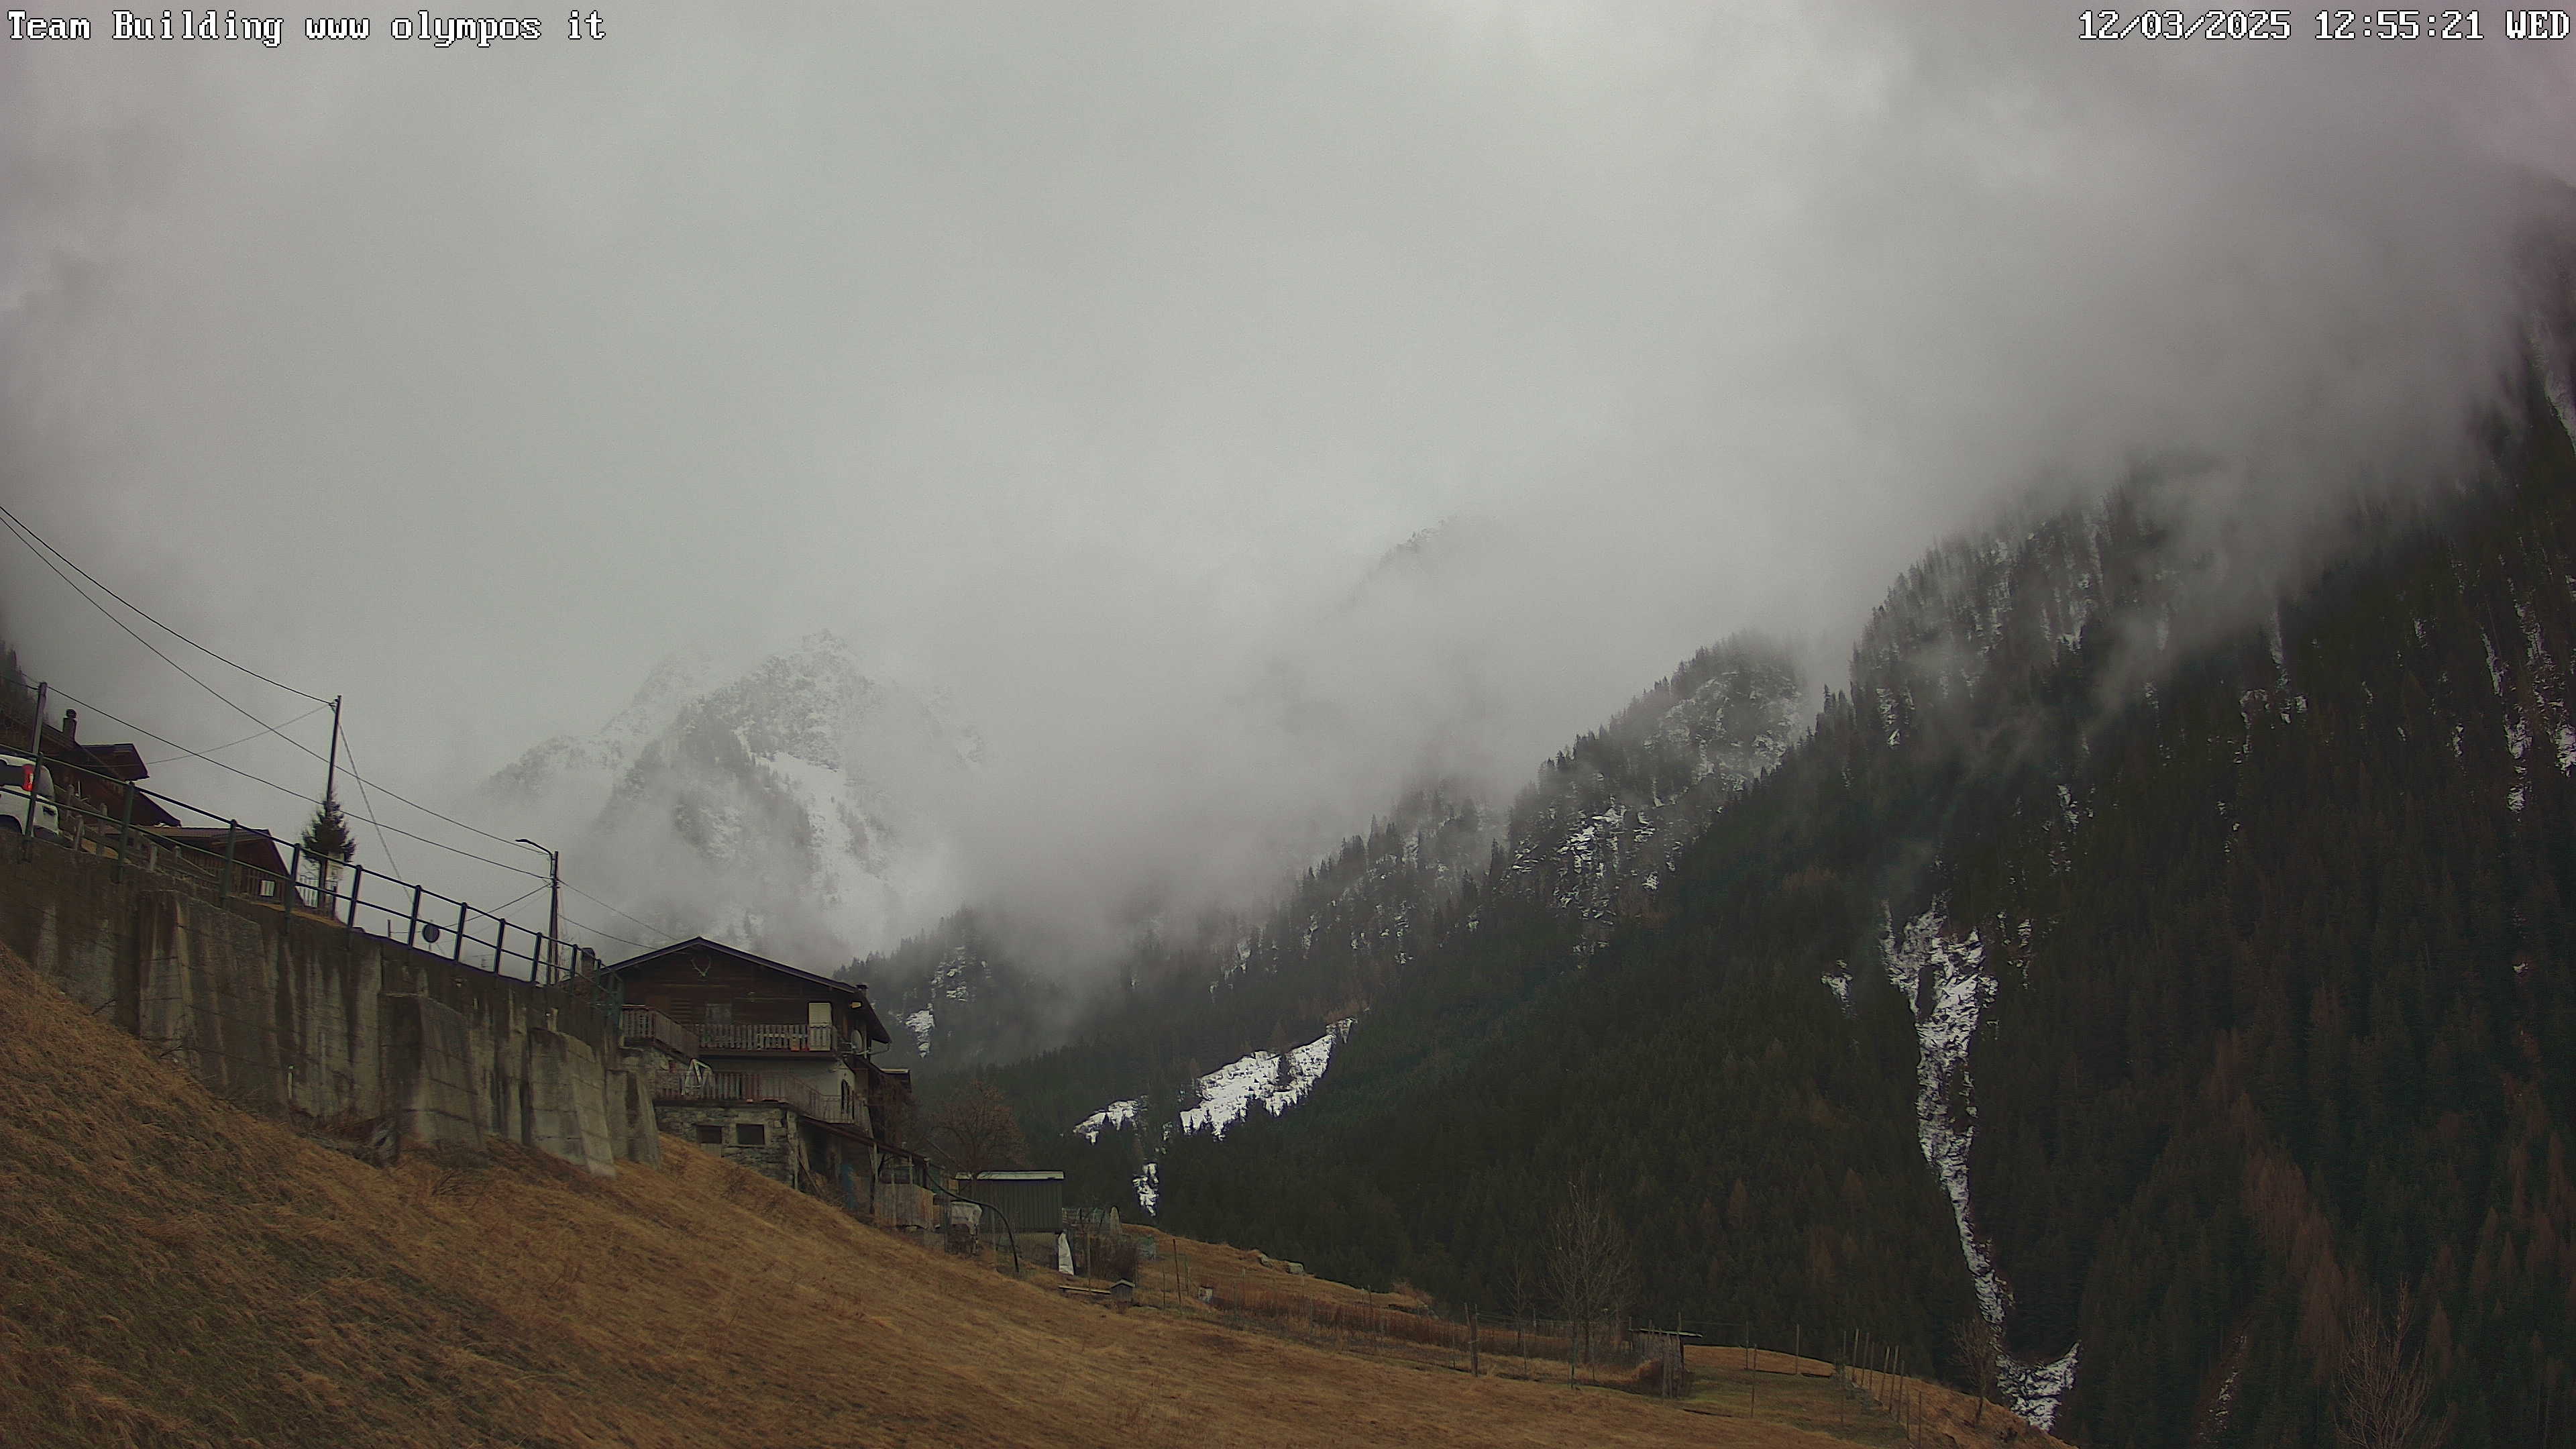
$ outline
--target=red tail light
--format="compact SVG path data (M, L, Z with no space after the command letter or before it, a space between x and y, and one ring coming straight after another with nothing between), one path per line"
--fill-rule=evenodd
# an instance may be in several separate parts
M32 798L35 794L37 786L37 766L31 763L24 767L23 771L22 790Z

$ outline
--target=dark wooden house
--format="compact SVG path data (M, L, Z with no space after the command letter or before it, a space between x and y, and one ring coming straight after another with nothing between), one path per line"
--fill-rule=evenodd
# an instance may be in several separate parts
M908 1221L928 1206L913 1199L929 1177L928 1164L911 1143L911 1088L908 1075L876 1067L873 1052L891 1039L861 984L842 981L702 938L691 938L603 968L624 992L623 1040L654 1057L659 1126L792 1186L836 1201L855 1213Z
M230 861L229 885L224 887L230 894L275 903L286 881L289 860L269 832L243 827L183 827L172 825L139 830L143 846L159 844L170 848L153 859L162 867L188 870L208 881L223 881Z
M84 840L101 836L103 827L129 819L143 828L177 826L179 820L137 787L150 775L137 746L129 742L93 745L78 741L78 710L65 709L59 726L48 724L42 730L42 758L55 783L66 834ZM23 752L33 740L32 698L13 690L0 690L0 746Z

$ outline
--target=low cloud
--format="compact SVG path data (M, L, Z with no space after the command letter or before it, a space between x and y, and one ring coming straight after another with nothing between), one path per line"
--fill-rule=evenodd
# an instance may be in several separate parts
M1835 658L1890 576L1930 541L2032 485L2098 491L2153 456L2219 459L2210 507L2307 516L2306 501L2455 467L2458 426L2522 346L2521 250L2565 213L2576 50L2505 42L2080 42L2071 11L1843 5L1748 17L1707 6L774 7L719 23L675 7L623 7L600 42L8 45L0 57L0 488L26 520L161 617L317 694L345 693L370 773L427 796L481 779L537 738L597 727L659 658L698 645L744 657L818 627L839 628L884 673L947 691L990 740L990 766L953 801L957 891L1065 919L1248 897L1430 771L1509 781L1704 642L1753 624ZM22 556L4 600L42 672L200 749L251 727L117 634ZM182 795L272 819L294 803L185 759L160 770ZM274 740L222 757L272 776L311 765ZM305 706L217 676L269 719Z

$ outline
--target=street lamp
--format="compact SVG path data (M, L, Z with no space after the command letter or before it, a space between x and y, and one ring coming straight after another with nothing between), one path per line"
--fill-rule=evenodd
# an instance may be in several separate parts
M560 945L560 853L524 837L513 842L527 846L545 855L548 861L549 901L549 925L547 935L547 958L550 976L549 984L561 978Z

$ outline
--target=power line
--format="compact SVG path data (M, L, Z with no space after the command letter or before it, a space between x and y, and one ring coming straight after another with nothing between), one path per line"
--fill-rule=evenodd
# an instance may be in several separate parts
M266 730L318 760L323 757L314 754L309 748L282 733L277 726L271 724L235 702L164 652L78 585L47 555L48 545L44 551L36 547L42 540L37 540L30 530L25 530L24 525L17 522L13 515L9 515L4 508L0 508L0 519L5 519L12 530L17 531L21 542L26 544L37 553L38 560L44 564L87 602L99 611L121 630L156 656L225 705ZM68 564L84 578L90 577L65 557L64 563ZM309 699L315 697L308 695L303 695L301 691L290 691ZM105 585L98 586L104 591ZM112 590L108 592L114 597Z
M39 555L50 554L135 614L204 654L244 674L320 705L327 705L329 701L286 685L214 651L135 605L97 579L49 543L1 505L0 517L44 552Z
M643 919L621 909L567 881L564 888L649 931L659 932L665 929L657 923Z
M205 754L210 755L256 739L270 731L262 730L241 737L222 745L211 747ZM326 703L291 719L281 722L280 728L296 724L329 707ZM147 766L166 763L182 756L169 756L159 759L142 761Z
M362 802L367 813L365 817L376 829L389 866L399 875L399 868L385 834L385 829L376 818L372 801L368 794L366 780L359 772L354 759L354 742L343 727L341 734L343 746L349 751L351 758L350 772L353 779L358 783Z
M383 791L391 798L444 822L501 845L517 845L517 840L502 837L447 815L400 794L382 782L369 782L362 779L361 784L373 783L375 789ZM358 778L353 761L350 771L353 778ZM346 734L345 727L342 736L345 742Z
M131 721L122 718L102 707L57 688L52 691L55 696L91 713L178 751L180 755L200 760L230 773L309 803L319 803L298 790L254 774L190 748Z
M42 562L71 588L124 632L141 644L148 650L229 708L262 727L267 733L271 733L316 761L323 761L325 756L312 750L307 745L284 734L278 726L271 724L232 700L160 649L84 590L63 570L67 567L131 610L136 614L210 656L242 672L302 698L315 701L319 706L328 707L332 702L285 685L227 659L175 630L129 602L89 574L67 556L62 554L12 515L4 507L0 507L0 516L20 539ZM452 817L401 794L381 782L372 782L359 775L353 760L351 766L352 777L359 780L363 797L366 786L371 784L392 798L438 820L500 845L516 845L516 841L498 835ZM207 757L163 738L162 742L200 759ZM370 814L369 822L377 826L380 831L386 828ZM416 839L426 839L397 829L395 833L401 833ZM479 856L472 856L470 852L457 851L476 859L486 859ZM309 711L298 719L309 717L315 711ZM60 567L53 561L57 556L61 559ZM341 738L345 740L347 736L344 728L341 732ZM299 798L311 799L296 792L289 792L298 794ZM128 728L141 728L129 724ZM220 746L216 748L228 748L231 746Z
M652 944L635 941L604 930L570 916L564 916L565 921L592 935L640 950L652 949Z
M0 506L0 520L53 573L130 637L229 708L261 727L258 731L202 753L64 692L65 700L191 757L308 803L322 804L311 796L212 758L212 754L270 733L317 761L325 757L234 701L152 643L74 581L73 574L158 629L219 663L285 692L313 702L316 707L282 723L290 725L311 717L334 702L283 683L213 650L125 598L51 544L4 506ZM389 865L397 868L387 831L469 859L534 878L538 873L382 823L372 802L370 784L397 801L445 823L501 845L519 844L417 802L381 783L368 781L355 762L354 744L344 726L338 736L350 752L349 773L358 784L366 821L377 831ZM622 918L655 933L663 929L569 883L566 888ZM642 949L645 945L576 921L598 936Z
M56 689L55 694L76 706L218 768L281 792L306 803L320 805L320 801L298 790L261 777L189 748L92 703ZM529 877L543 879L542 874L517 865L483 856L394 826L385 826L371 819L378 828L459 856Z
M196 759L309 804L320 805L320 801L295 789L257 775L192 749L84 699L56 689L55 694L75 707L144 736L179 752L179 756ZM393 859L390 844L382 838L387 831L475 861L543 881L545 877L523 867L485 857L393 826L386 826L374 817L372 803L367 802L369 814L362 817L378 831L390 865ZM566 883L565 888L625 919L656 933L663 928L621 909L578 887ZM650 949L652 944L631 939L567 915L566 920L593 935L641 950ZM498 909L505 910L534 895L542 885L531 889ZM352 778L359 779L363 800L365 781L355 773L353 763ZM253 735L231 743L238 744L259 736Z

